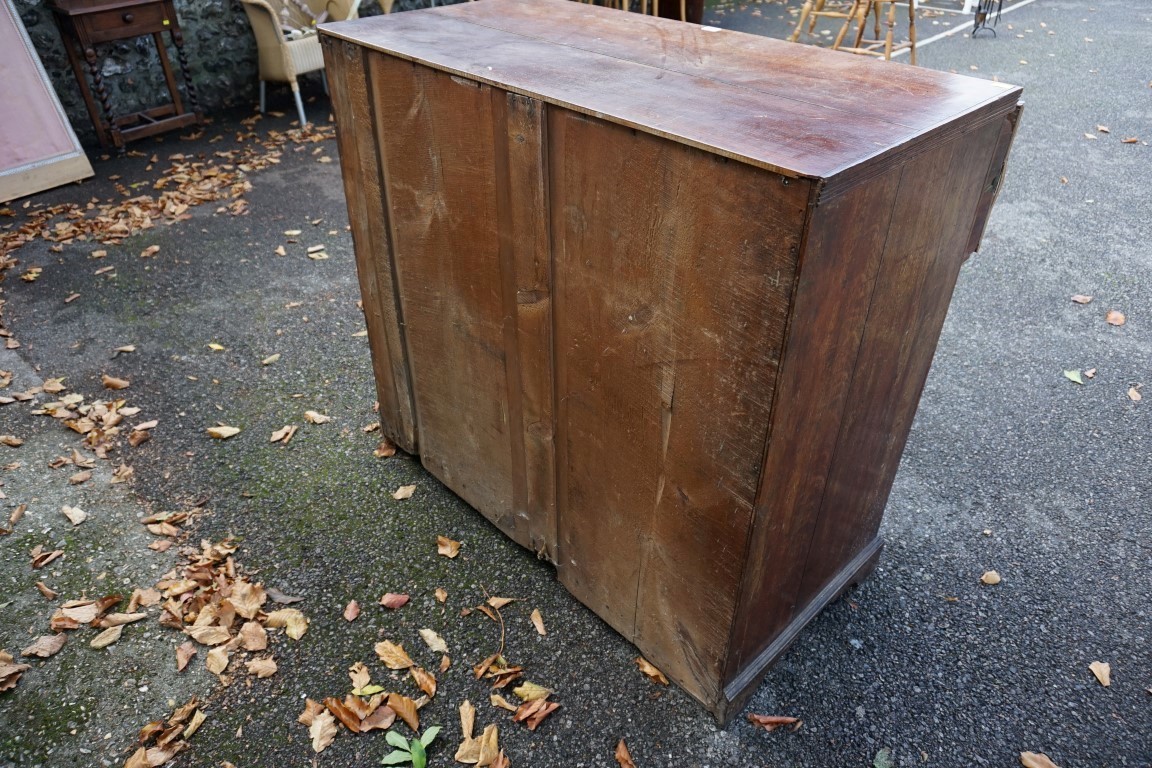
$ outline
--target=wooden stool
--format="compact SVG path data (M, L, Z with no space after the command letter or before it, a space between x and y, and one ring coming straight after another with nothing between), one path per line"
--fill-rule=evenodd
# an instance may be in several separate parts
M893 47L896 4L895 0L853 0L849 3L836 6L830 10L825 9L826 0L805 0L797 23L789 37L790 41L797 42L807 26L807 34L812 35L819 18L843 19L843 23L831 47L834 50L843 50L848 52L879 56L889 60L893 51L906 47L910 50L910 62L916 64L915 0L909 0L909 43ZM858 25L854 45L846 48L843 43L854 20ZM870 13L873 17L873 39L866 41L863 37L866 23ZM881 18L884 3L888 5L886 22L887 34L881 39Z
M909 30L909 40L907 44L901 44L894 49L894 34L896 7L896 0L854 0L841 29L832 47L832 49L882 57L890 61L893 51L907 47L910 52L910 62L915 65L916 59L915 0L908 0ZM842 47L843 41L854 19L858 24L853 47ZM865 41L863 37L869 14L874 14L874 39ZM884 4L888 5L885 23L887 31L882 40L879 34L880 19Z

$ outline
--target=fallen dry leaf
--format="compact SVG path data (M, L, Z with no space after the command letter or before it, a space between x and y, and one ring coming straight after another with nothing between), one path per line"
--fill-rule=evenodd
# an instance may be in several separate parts
M346 621L351 622L355 620L360 614L360 604L355 600L353 600L348 603L343 612L343 616Z
M637 768L631 756L624 740L620 738L615 750L614 756L620 768Z
M208 428L206 431L212 437L218 439L227 439L240 433L242 429L226 425L219 425L217 426Z
M1045 753L1035 753L1026 751L1020 753L1020 764L1026 768L1059 768Z
M298 716L297 721L307 727L311 726L314 720L315 716L319 714L325 710L324 705L309 698L305 702L305 710Z
M386 705L381 705L374 710L359 723L360 732L367 732L373 730L386 730L391 727L396 718L396 712Z
M102 377L102 383L105 388L113 390L121 390L129 387L130 383L128 380L110 376L105 373Z
M402 645L396 644L386 640L375 645L374 649L377 655L389 669L398 670L408 669L415 664L404 650Z
M364 663L357 661L349 668L348 672L352 685L354 689L361 689L367 686L371 682L370 672Z
M196 710L183 733L183 737L186 739L195 734L206 719L206 715L201 709L196 709Z
M419 630L420 636L431 650L438 653L445 654L449 653L447 645L441 636L431 629L424 628Z
M29 646L20 652L22 656L33 656L41 658L48 658L59 652L62 648L67 640L67 636L60 632L59 634L49 635L39 637Z
M980 579L980 581L986 585L996 585L1000 583L1002 579L999 573L993 569L988 571L984 572Z
M1064 370L1063 375L1072 382L1082 385L1084 383L1081 375L1081 371L1076 369L1071 369L1069 370Z
M1126 144L1136 144L1140 142L1140 139L1137 137L1126 137L1121 139L1121 143Z
M31 565L32 569L38 569L42 568L56 559L64 555L64 550L43 551L39 551L43 548L38 547L33 550Z
M327 423L331 421L331 417L312 410L307 410L304 415L305 420L309 423L317 425Z
M337 734L337 729L334 716L327 710L314 715L309 728L309 732L312 747L315 753L320 753L330 745Z
M280 442L284 444L288 444L299 428L295 425L286 425L280 429L275 431L270 437L270 442L275 443Z
M641 655L634 660L641 672L651 680L660 684L665 685L669 684L667 677L657 668L645 659Z
M379 599L379 604L390 610L398 609L409 602L409 595L402 593L394 593L388 592Z
M518 711L518 706L508 701L502 695L495 693L490 693L490 703L494 706L513 712Z
M308 627L308 620L298 609L280 609L269 614L266 621L266 626L274 628L284 627L288 637L298 641L304 635Z
M74 485L83 484L92 478L92 470L84 470L70 476L68 479L69 484Z
M220 675L227 669L231 653L227 645L220 645L209 651L205 660L205 665L208 670L214 674Z
M13 435L3 434L5 435L0 435L0 444L15 448L24 444L24 440Z
M147 751L146 747L139 747L128 759L124 764L124 768L152 768L148 760Z
M1142 400L1142 396L1139 390L1139 385L1135 386L1128 388L1127 395L1130 400L1134 402L1138 402Z
M280 353L275 353L265 358L261 361L261 365L265 366L270 365L278 361L281 357Z
M388 458L394 456L397 450L396 446L389 440L386 438L382 439L373 453L378 458Z
M419 716L417 707L414 701L407 697L397 693L390 693L388 697L387 704L414 732L419 733Z
M277 672L277 666L275 662L272 658L258 658L246 662L245 665L249 673L259 678L266 678L271 676Z
M47 600L53 600L57 597L57 593L46 585L41 581L38 581L35 586Z
M416 489L416 485L405 485L400 487L395 491L393 492L392 497L397 500L403 500L411 498Z
M1106 322L1111 325L1116 326L1123 326L1126 321L1126 317L1122 312L1115 310L1110 310L1106 315Z
M527 681L513 689L513 693L523 701L527 702L545 699L554 692L553 691L537 684Z
M148 258L153 256L160 251L160 246L156 245L150 245L143 250L140 254L140 257L144 258Z
M434 698L437 688L437 680L432 674L420 667L414 666L409 668L409 672L419 688L430 698Z
M1079 294L1071 296L1071 301L1080 304L1085 305L1089 303L1093 300L1093 296L1084 295L1080 295Z
M64 506L60 509L64 515L70 522L74 526L78 526L86 520L88 514L78 507Z
M191 660L197 653L197 649L191 641L186 641L178 646L175 651L177 660L177 672L183 671Z
M530 616L531 622L540 636L546 636L546 631L540 611L537 609L533 609Z
M752 724L763 727L766 731L771 732L778 728L786 726L793 726L792 730L798 729L803 722L796 717L765 715L749 714L748 719Z
M253 584L244 578L233 583L229 602L240 617L247 619L254 619L263 606L267 601L267 595L263 587L258 584Z
M1103 687L1110 687L1110 664L1106 662L1094 661L1088 666Z
M210 646L214 646L229 642L232 638L228 630L223 627L217 626L202 626L192 626L185 628L185 632L200 644Z
M516 600L514 598L496 597L489 597L487 601L486 601L488 605L498 610Z
M437 553L448 558L454 558L459 554L461 543L447 538L443 536L437 536Z
M538 725L561 705L542 698L527 701L519 707L513 718L514 722L523 722L530 731L534 731Z
M325 706L331 714L350 731L353 733L359 733L360 718L354 711L343 702L333 697L329 697L324 700Z
M102 649L113 644L119 640L123 630L123 625L115 625L100 633L90 641L90 647L97 649Z
M125 354L132 353L136 351L136 345L125 345L114 349L112 357L114 358L120 354Z
M443 588L437 588L434 593L434 596L437 601L442 604L446 602L448 594Z

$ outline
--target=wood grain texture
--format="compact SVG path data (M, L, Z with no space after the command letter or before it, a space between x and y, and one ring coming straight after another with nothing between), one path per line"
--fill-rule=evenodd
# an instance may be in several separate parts
M762 471L747 564L727 671L729 677L756 656L790 620L805 565L795 548L798 541L810 541L825 488L826 475L834 453L839 425L848 404L848 391L902 172L898 167L870 185L857 187L814 212L803 249L772 421L771 439Z
M795 603L802 607L835 575L836 569L876 538L882 515L917 408L961 264L967 256L967 237L971 228L971 215L983 193L986 170L999 149L1000 123L990 122L950 145L921 156L905 169L848 397L853 406L845 411L818 521L810 544L806 573Z
M402 320L395 290L388 225L388 207L383 197L379 155L365 57L371 54L361 47L331 38L322 38L326 67L330 76L333 106L337 121L337 137L363 307L377 388L381 431L404 450L414 454L418 450L407 355L402 335Z
M738 33L709 32L694 26L558 0L485 0L482 6L447 7L324 26L325 32L451 73L464 75L551 103L740 160L781 174L825 180L823 195L837 194L933 142L946 142L959 129L958 118L983 119L1013 110L1020 91L1010 86L887 63L882 65L848 54L818 50ZM826 68L851 84L835 88L810 74ZM533 4L564 20L532 23ZM782 74L778 77L738 75L751 69ZM884 114L920 115L906 125ZM615 25L627 26L608 36ZM839 96L825 96L826 88Z
M553 0L487 0L322 29L329 57L353 231L381 400L396 397L394 423L401 424L407 382L415 444L429 470L517 541L556 563L562 583L724 722L820 608L869 572L882 549L877 531L961 263L983 230L1018 115L1017 89ZM345 42L364 53L337 55Z
M427 469L512 536L516 533L512 516L512 459L506 383L503 288L501 283L492 106L490 87L377 54L369 59L378 134L384 147L382 162L393 236L392 251L409 356L421 458Z
M644 650L663 659L662 668L701 699L715 698L737 592L768 421L808 189L805 185L572 112L549 111L551 197L556 258L556 348L564 351L557 380L559 460L563 469L559 489L560 576L566 586Z
M518 533L512 537L554 563L556 542L552 328L552 284L545 163L545 108L543 102L492 88L493 133L495 144L497 193L507 397L509 406L514 492L511 524Z

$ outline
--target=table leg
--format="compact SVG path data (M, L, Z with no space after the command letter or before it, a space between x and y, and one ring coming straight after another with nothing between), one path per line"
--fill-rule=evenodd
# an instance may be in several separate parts
M202 118L202 114L199 106L195 87L191 78L184 49L184 43L181 31L177 28L171 30L171 34L173 43L176 48L178 61L184 80L189 103L193 112L196 114L198 119Z
M152 36L157 49L159 59L166 82L175 108L176 114L181 114L185 111L175 78L166 50L162 34L159 32L153 32Z
M88 65L96 96L100 101L107 124L107 128L111 135L112 144L119 148L123 148L124 143L119 130L115 123L109 96L101 74L98 60L93 47L87 47L84 51L85 59Z
M84 102L98 139L101 145L106 147L110 145L110 139L105 129L98 110L75 44L68 34L62 35L66 53L74 75L80 88Z

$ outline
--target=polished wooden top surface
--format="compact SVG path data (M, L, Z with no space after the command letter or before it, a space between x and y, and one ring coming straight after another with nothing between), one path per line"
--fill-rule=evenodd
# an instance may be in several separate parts
M981 121L1006 113L1019 101L1020 89L1013 86L760 37L562 0L484 0L325 25L322 32L374 49L701 148L787 175L823 180L826 188L842 189Z

